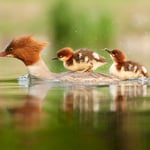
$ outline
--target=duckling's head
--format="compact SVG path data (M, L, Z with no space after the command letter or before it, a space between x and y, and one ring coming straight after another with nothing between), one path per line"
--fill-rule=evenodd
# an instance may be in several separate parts
M107 49L104 50L107 51L110 55L112 57L113 61L117 63L121 63L125 61L126 60L126 56L125 55L121 50L115 49L111 50Z
M62 61L67 61L68 60L73 56L74 52L71 48L67 47L60 49L57 53L57 57L53 58L53 60L56 59L58 59Z

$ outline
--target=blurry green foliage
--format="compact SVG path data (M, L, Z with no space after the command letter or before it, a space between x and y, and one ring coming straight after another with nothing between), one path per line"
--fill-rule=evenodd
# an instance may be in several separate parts
M103 14L99 19L97 25L98 26L97 29L97 36L99 40L99 44L103 47L107 47L113 44L114 41L115 43L114 37L115 39L115 31L116 33L115 27L113 23L113 17L109 14L105 13L107 14Z
M70 42L69 38L70 39L72 35L72 29L73 19L71 13L71 9L70 11L69 6L67 2L68 1L60 1L55 7L53 12L52 15L52 20L54 36L54 41L57 48L58 43L61 47L62 46L67 43L67 45L69 41Z
M54 45L56 48L60 48L66 46L72 46L76 48L89 46L92 47L107 47L111 45L112 43L112 37L115 37L115 28L113 25L113 19L114 19L112 15L104 12L103 14L99 13L94 16L97 19L93 19L93 17L89 12L82 11L82 9L77 9L74 11L71 6L71 5L68 0L60 0L55 6L52 14L52 19L51 21L53 30L54 40Z

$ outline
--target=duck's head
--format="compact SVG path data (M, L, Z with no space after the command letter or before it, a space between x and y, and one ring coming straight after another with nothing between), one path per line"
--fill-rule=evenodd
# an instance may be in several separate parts
M30 35L26 35L26 36L19 37L15 39L12 40L5 49L4 51L0 52L0 57L13 57L18 59L24 62L25 65L31 65L38 61L40 58L40 53L43 48L48 44L47 42L39 41L35 39Z

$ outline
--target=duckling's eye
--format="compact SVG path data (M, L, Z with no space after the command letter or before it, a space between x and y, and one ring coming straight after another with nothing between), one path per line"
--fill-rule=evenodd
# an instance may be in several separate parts
M115 56L115 53L113 51L111 55L114 56Z
M59 58L63 58L63 55L59 55Z
M113 56L117 56L119 54L115 52L112 53Z

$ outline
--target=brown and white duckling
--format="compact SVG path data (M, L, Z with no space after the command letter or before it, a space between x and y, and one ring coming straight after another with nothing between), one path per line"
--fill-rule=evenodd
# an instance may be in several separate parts
M93 51L86 49L79 49L75 51L74 51L70 48L68 47L67 47L60 49L57 53L57 57L53 58L54 59L58 59L62 61L63 61L64 67L69 70L74 71L82 71L80 72L93 71L97 69L97 68L107 63L107 61L104 57Z
M105 50L109 53L113 61L113 63L110 68L110 73L124 80L124 79L141 78L149 77L147 69L142 65L136 62L132 61L126 60L126 57L124 53L123 52L123 51L116 49L110 50L106 48Z

